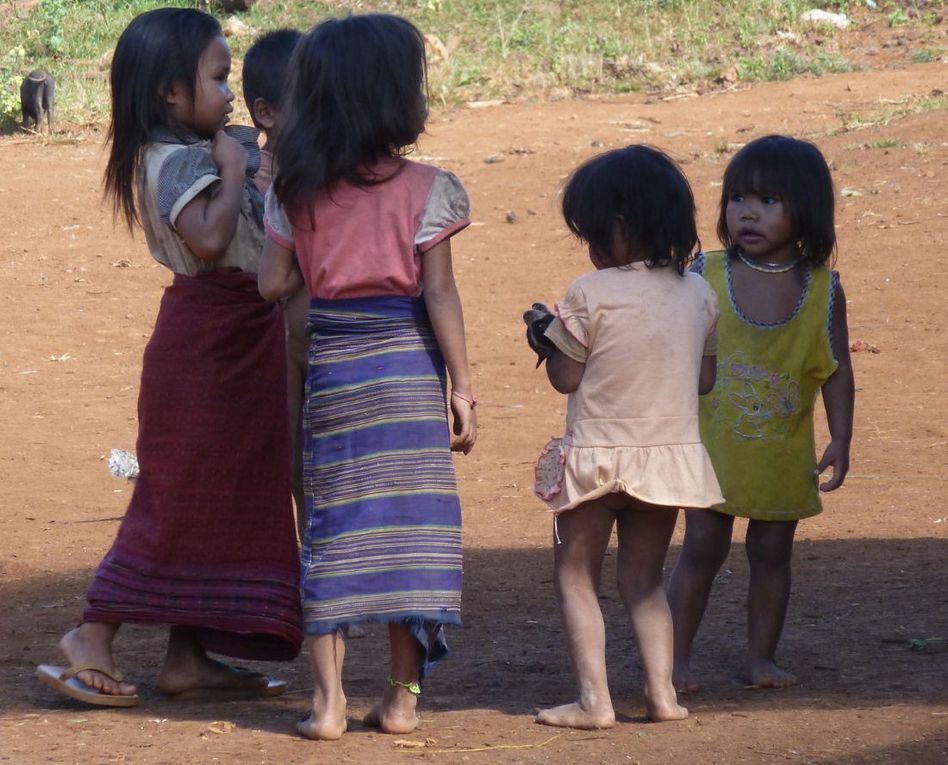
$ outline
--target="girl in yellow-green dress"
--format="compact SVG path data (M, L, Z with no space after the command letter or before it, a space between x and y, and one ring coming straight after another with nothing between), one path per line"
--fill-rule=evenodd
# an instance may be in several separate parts
M796 677L776 664L775 653L784 623L791 586L791 552L798 520L821 513L820 491L837 490L848 472L855 386L849 356L846 302L837 272L827 266L835 252L834 195L828 164L814 144L775 134L754 141L735 154L724 175L717 232L727 250L700 255L694 266L717 292L721 309L716 385L700 405L700 428L726 501L707 509L687 510L684 545L669 586L675 641L674 683L679 690L694 691L700 687L691 667L691 647L707 604L712 581L729 553L734 516L749 518L745 543L749 567L747 680L759 687L784 687L796 684ZM818 461L816 456L813 417L817 394L822 393L831 440ZM819 474L832 467L832 477L819 484Z

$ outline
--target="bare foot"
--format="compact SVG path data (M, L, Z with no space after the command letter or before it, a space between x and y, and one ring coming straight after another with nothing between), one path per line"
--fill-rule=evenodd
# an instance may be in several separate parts
M391 734L406 734L415 730L420 722L416 712L417 697L406 689L399 687L388 687L381 702L375 704L368 714L363 718L363 722L366 726L380 728L383 732Z
M693 672L688 664L676 664L673 671L673 685L677 692L682 693L694 693L701 690L701 685L696 676Z
M315 740L338 740L347 731L346 700L344 695L332 711L324 710L318 712L314 705L314 711L304 720L297 723L296 729L304 737Z
M188 656L185 660L179 655L173 660L167 659L158 677L158 687L165 694L178 697L198 694L203 692L245 694L249 697L257 695L266 695L269 679L261 673L233 667L204 655L196 656Z
M677 703L677 698L674 688L670 687L661 692L653 692L647 687L645 693L646 711L648 719L653 722L664 722L685 719L688 715L688 710Z
M65 634L59 641L59 646L70 666L92 666L99 667L116 676L117 670L112 653L111 644L116 630L115 626L96 623L85 623ZM80 682L104 694L130 696L135 695L137 691L136 686L123 682L118 682L102 673L91 670L85 670L75 675Z
M615 724L615 714L611 704L605 705L601 708L591 709L584 708L580 701L555 707L540 710L535 719L536 723L559 727L566 727L589 730L612 728Z
M798 680L796 676L780 667L771 659L750 660L748 672L751 685L761 688L786 688L797 684Z

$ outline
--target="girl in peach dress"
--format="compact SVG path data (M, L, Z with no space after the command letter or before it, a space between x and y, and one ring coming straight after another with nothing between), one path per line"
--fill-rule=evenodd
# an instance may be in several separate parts
M618 585L645 668L645 704L650 720L661 721L685 718L687 710L678 705L672 678L672 623L662 581L663 564L680 507L702 507L724 501L698 430L698 396L712 388L715 379L717 299L705 280L686 270L698 243L692 192L680 169L663 153L647 146L632 146L598 155L575 171L564 190L563 212L568 228L587 245L594 270L575 279L552 317L529 311L526 320L549 324L544 331L534 331L553 388L569 395L565 436L549 442L538 464L536 492L555 513L554 577L569 652L580 690L575 702L540 711L538 723L581 728L609 728L616 722L605 667L605 629L598 601L602 561L615 526L618 534Z

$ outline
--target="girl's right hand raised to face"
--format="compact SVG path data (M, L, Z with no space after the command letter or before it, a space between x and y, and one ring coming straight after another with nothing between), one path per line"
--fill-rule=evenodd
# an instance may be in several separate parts
M477 433L476 414L475 410L476 400L472 397L452 392L450 399L450 405L453 417L453 431L451 439L451 450L468 454L476 443Z
M241 143L236 139L227 134L224 130L218 130L213 139L210 147L212 158L223 176L226 171L241 177L245 174L248 160L247 152Z

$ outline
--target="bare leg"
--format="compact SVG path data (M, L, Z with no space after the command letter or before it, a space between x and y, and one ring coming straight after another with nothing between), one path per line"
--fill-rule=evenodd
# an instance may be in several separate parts
M648 718L656 722L687 718L687 709L679 705L672 679L673 657L673 625L662 579L664 562L678 513L677 508L656 506L626 499L625 508L617 512L618 541L617 578L619 590L630 619L646 677L645 695Z
M112 643L120 625L90 622L84 623L65 634L59 641L59 645L70 666L96 666L115 675L116 667L112 650ZM135 696L136 686L127 683L115 681L99 672L92 670L85 670L76 675L77 679L84 684L104 694Z
M158 686L161 691L172 696L195 691L222 691L245 692L249 695L264 688L269 679L261 673L237 669L209 657L197 638L196 633L192 628L176 626L170 629L167 653L158 678Z
M674 659L673 680L675 688L681 691L694 692L700 689L700 685L691 668L692 644L704 615L714 578L727 557L731 541L733 517L707 509L686 509L686 531L681 553L671 577L668 590L668 600L674 624Z
M393 734L406 734L416 729L419 723L416 711L417 696L404 686L418 681L420 673L422 649L417 640L405 624L389 623L389 630L391 657L391 668L389 677L397 684L387 683L382 700L374 706L364 719L366 725L381 728L383 732Z
M746 548L750 569L748 604L748 673L751 684L768 688L788 687L797 683L797 677L776 665L775 654L785 621L791 586L791 560L796 521L780 522L750 520L746 538Z
M602 501L591 501L558 516L558 532L561 543L554 544L554 579L561 611L568 651L579 686L579 698L576 702L540 711L536 719L540 724L585 729L609 728L615 724L615 715L609 692L605 660L605 630L598 599L602 562L616 516Z
M314 681L313 710L309 717L297 724L297 731L305 737L317 740L335 740L340 738L347 729L347 720L346 716L347 702L342 685L342 668L345 651L345 644L339 632L311 636L309 640L309 655Z

